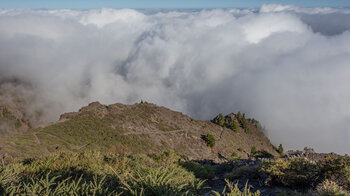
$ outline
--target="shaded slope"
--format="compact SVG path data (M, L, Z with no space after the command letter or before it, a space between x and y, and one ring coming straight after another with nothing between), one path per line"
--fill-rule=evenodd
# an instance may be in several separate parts
M115 104L107 106L94 102L83 108L78 112L74 112L61 115L60 121L47 127L33 129L26 132L0 141L1 153L6 155L6 157L32 157L45 155L52 152L65 149L75 151L87 149L95 149L108 152L122 154L142 153L151 154L170 150L174 150L183 155L189 159L210 159L219 161L227 159L234 153L243 158L247 157L252 147L256 147L258 150L263 149L276 156L277 154L272 145L262 132L253 125L249 125L251 129L251 133L246 133L242 128L238 128L237 132L219 126L213 123L195 120L179 112L175 112L166 108L147 103L143 103L131 105ZM216 138L216 145L212 148L208 148L202 137L202 135L211 134Z
M1 86L0 89L0 138L4 138L10 136L23 132L29 129L31 125L30 124L30 119L25 115L24 108L21 107L23 100L17 98L9 93L5 93L5 92L1 90Z

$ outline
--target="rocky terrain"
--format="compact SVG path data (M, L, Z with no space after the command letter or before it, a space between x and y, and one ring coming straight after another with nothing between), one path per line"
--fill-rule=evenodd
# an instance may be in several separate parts
M106 106L96 102L94 102L76 112L62 114L58 122L46 127L32 129L12 137L0 140L1 153L10 158L44 155L59 150L65 149L72 150L97 149L118 154L126 154L145 153L150 155L155 154L169 150L173 150L184 156L187 160L204 160L209 159L218 162L229 160L232 156L242 158L248 158L251 152L252 146L258 150L263 150L272 155L279 155L274 147L260 129L253 124L249 124L251 132L247 133L241 126L235 132L231 129L219 126L209 121L201 121L193 119L179 112L175 112L163 107L148 103L140 103L132 105L116 104ZM215 143L214 147L209 147L203 138L208 134L214 135ZM232 113L231 118L236 121Z

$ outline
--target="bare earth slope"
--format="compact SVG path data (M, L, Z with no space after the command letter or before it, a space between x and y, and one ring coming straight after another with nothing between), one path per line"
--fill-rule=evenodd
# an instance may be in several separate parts
M115 104L107 106L94 102L76 112L63 114L58 122L43 128L36 128L14 136L0 140L0 153L7 158L20 158L44 156L50 152L62 150L67 150L78 151L88 149L105 151L120 154L127 154L140 153L153 154L165 151L174 150L189 159L201 160L208 159L222 161L228 158L233 154L237 154L240 158L245 158L249 155L250 151L253 146L260 150L265 150L273 155L277 155L277 153L268 139L259 129L250 124L251 133L246 133L242 128L238 128L237 132L219 126L211 122L195 120L179 112L172 111L166 108L147 103L142 103L131 105ZM216 140L216 145L212 148L208 148L202 137L207 134L212 134Z

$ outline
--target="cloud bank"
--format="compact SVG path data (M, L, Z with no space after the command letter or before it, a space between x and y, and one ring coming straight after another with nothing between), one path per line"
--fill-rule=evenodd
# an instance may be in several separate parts
M265 5L259 9L243 10L234 9L185 11L180 10L145 12L127 9L116 10L112 9L86 10L30 10L6 9L0 10L0 78L1 88L16 91L28 101L30 110L42 112L45 121L54 121L64 112L73 111L90 102L97 100L106 104L118 102L127 103L135 103L142 99L180 111L198 119L212 119L216 114L241 111L259 120L268 130L268 134L274 144L282 143L288 148L314 147L317 151L345 153L349 153L350 128L350 31L350 9L319 8L309 9L291 6Z

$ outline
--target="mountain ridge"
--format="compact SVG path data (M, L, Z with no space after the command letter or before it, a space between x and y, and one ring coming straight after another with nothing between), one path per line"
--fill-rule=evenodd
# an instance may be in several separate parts
M273 155L278 155L275 148L260 129L251 124L252 133L247 133L240 126L236 132L228 128L219 126L209 121L204 121L196 120L179 112L173 111L167 108L148 103L138 103L131 105L125 105L120 103L108 105L104 105L94 101L87 106L83 107L77 112L66 113L61 115L59 121L45 127L35 128L20 134L4 139L0 140L0 153L12 158L23 157L21 158L41 156L60 150L72 150L95 149L120 154L131 154L138 153L155 154L169 150L173 150L184 155L187 159L194 160L210 159L219 162L229 159L233 156L244 158L250 156L253 147L259 150L264 150ZM214 135L216 142L212 148L208 147L203 137L208 134Z

